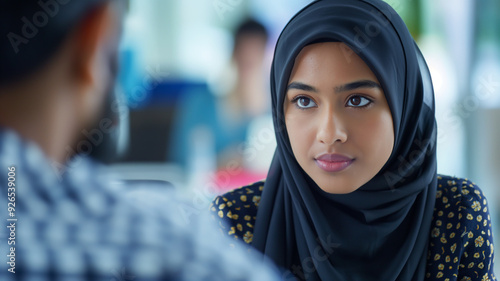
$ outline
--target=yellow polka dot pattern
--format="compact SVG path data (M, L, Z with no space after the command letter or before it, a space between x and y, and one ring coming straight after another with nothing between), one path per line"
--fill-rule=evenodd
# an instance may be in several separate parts
M479 188L473 183L468 180L446 176L438 176L438 185L436 193L436 201L431 228L426 270L426 280L460 281L473 280L496 280L493 270L493 242L491 222L486 199ZM253 240L253 230L264 184L264 182L259 182L234 190L215 198L210 208L214 219L218 221L221 231L237 240L250 244Z

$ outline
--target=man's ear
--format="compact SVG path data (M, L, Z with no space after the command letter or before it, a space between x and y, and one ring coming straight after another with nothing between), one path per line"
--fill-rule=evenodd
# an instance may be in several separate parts
M73 68L75 77L82 86L90 86L95 84L94 79L100 74L98 69L96 69L100 54L104 48L107 49L116 39L116 13L113 11L111 2L99 6L95 8L87 14L74 30L74 62Z

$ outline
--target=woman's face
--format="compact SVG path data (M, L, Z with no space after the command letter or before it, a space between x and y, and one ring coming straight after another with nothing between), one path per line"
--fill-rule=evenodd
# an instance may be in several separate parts
M391 112L383 91L376 77L363 60L342 43L329 42L313 44L303 48L297 57L290 77L284 103L285 121L293 152L299 164L321 189L328 193L345 194L356 190L376 175L390 157L394 143L394 132Z

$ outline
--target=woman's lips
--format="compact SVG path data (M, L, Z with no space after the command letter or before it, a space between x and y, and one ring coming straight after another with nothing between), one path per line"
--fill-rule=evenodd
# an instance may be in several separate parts
M318 167L328 172L338 172L343 170L350 166L353 163L354 159L348 157L343 155L337 154L323 154L318 157L315 158L315 161Z

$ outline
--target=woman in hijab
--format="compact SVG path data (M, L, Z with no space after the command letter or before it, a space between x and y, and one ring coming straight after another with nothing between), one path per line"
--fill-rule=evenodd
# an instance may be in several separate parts
M486 280L494 279L491 223L485 199L479 188L469 180L437 175L436 166L436 129L432 83L426 63L402 20L390 6L379 0L323 0L311 3L295 15L283 30L276 45L271 76L272 103L277 149L266 180L230 192L216 198L211 209L221 220L220 225L226 233L251 245L263 253L283 269L283 280L318 280Z

